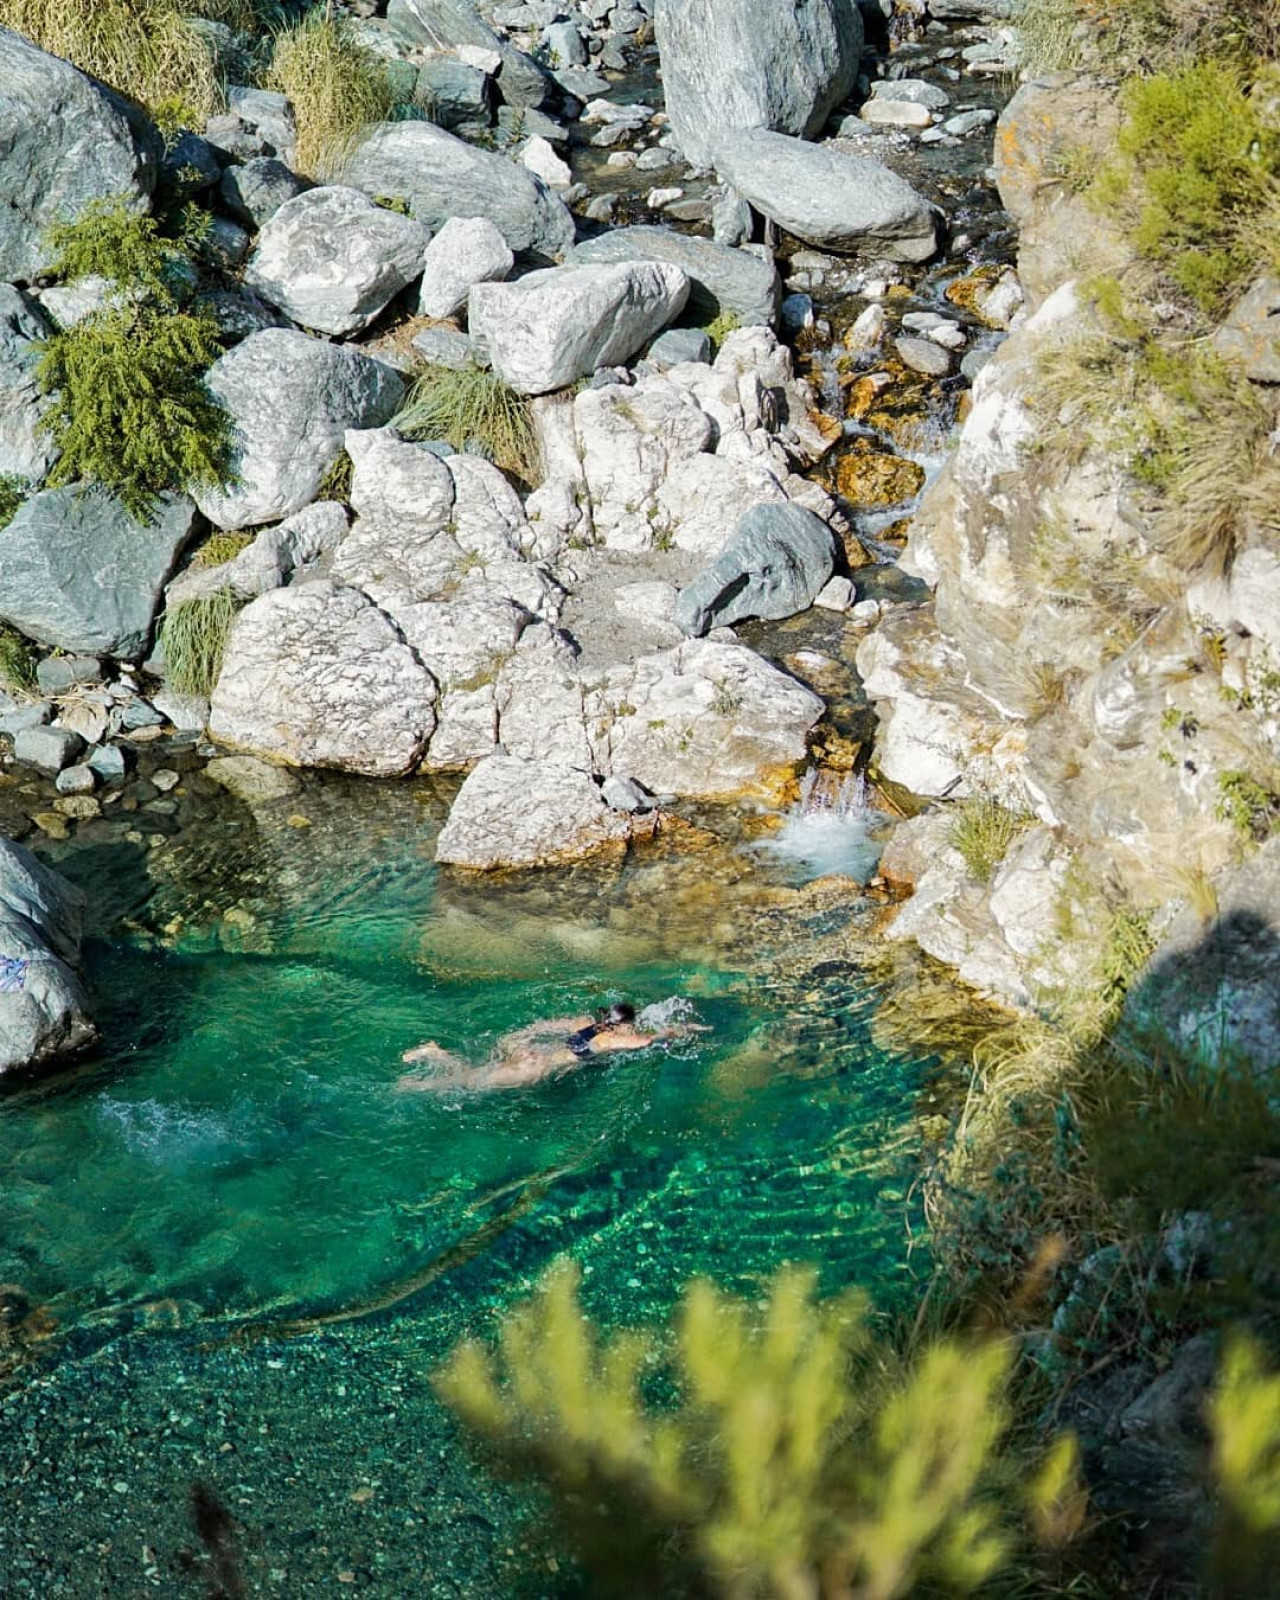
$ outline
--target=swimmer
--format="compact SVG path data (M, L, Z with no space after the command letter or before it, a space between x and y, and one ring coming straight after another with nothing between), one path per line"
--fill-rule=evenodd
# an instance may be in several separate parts
M646 1032L636 1026L633 1006L618 1002L593 1017L584 1015L542 1020L500 1037L489 1061L479 1067L429 1041L404 1053L405 1063L423 1061L445 1071L401 1076L395 1087L400 1091L436 1092L456 1088L488 1090L528 1086L574 1070L590 1058L647 1048L658 1041L708 1031L703 1025L684 1022L666 1024L658 1031Z

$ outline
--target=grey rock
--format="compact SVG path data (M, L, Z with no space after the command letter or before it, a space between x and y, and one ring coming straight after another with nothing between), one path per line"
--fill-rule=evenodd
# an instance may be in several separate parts
M260 157L227 168L222 175L219 186L220 199L235 218L255 229L263 228L285 202L304 192L309 186L306 180L296 174L280 160L268 157Z
M997 115L996 111L986 108L980 108L974 110L957 114L945 120L941 125L942 131L953 137L964 137L995 122Z
M43 693L56 696L67 692L79 684L96 684L102 681L102 664L96 657L88 656L64 655L46 657L37 664L36 673L37 685Z
M50 773L58 773L72 764L85 748L85 742L80 735L69 729L43 726L24 729L14 736L14 754L16 759Z
M126 774L127 766L125 754L119 746L110 744L92 746L85 755L85 763L102 783L109 783L123 779Z
M159 181L159 189L166 203L180 203L217 185L223 172L223 153L205 139L191 132L182 133L172 146L165 149Z
M616 265L571 266L535 272L513 284L478 284L471 293L469 318L473 337L484 340L495 370L523 394L539 394L562 388L600 367L614 364L635 353L682 310L690 291L687 277L677 266L633 261Z
M203 775L254 809L298 794L301 788L299 780L287 769L261 760L252 756L219 756L206 765Z
M893 172L873 159L844 155L830 148L813 146L779 133L748 129L721 140L716 163L723 176L758 210L798 238L823 249L844 252L866 250L894 260L924 261L936 250L934 216L929 203Z
M456 369L461 369L473 364L476 358L476 353L469 337L460 331L442 327L432 327L423 330L414 337L413 346L425 362L432 365Z
M165 606L168 611L193 598L205 597L227 588L240 600L249 600L304 575L315 576L315 564L338 547L348 530L348 513L343 505L331 501L313 502L280 524L262 530L248 547L226 562L213 566L191 565L166 588ZM169 714L157 701L157 708Z
M710 363L712 355L711 339L702 328L669 328L653 341L646 353L646 360L660 372L687 362Z
M68 284L54 285L40 291L37 297L41 306L57 328L64 329L71 327L110 304L118 295L110 281L98 275L90 275Z
M779 314L782 325L786 330L795 333L811 328L815 319L814 301L807 293L792 293L785 297L779 309Z
M414 100L423 107L434 124L461 135L477 136L491 126L494 120L492 79L484 72L459 60L456 56L441 53L427 57L418 71L414 93Z
M1233 308L1211 342L1221 357L1241 362L1248 377L1257 383L1280 384L1280 276L1266 276L1254 283Z
M537 110L514 108L506 105L499 107L496 118L498 129L508 144L515 144L521 139L537 137L543 138L553 145L563 145L568 142L569 132L562 122Z
M476 283L505 280L514 265L514 256L504 237L494 223L483 217L454 217L447 221L426 249L418 307L419 315L446 319L465 305L472 288Z
M97 1036L76 971L79 961L85 896L22 847L0 837L0 954L27 963L16 985L6 993L0 1012L0 1078L7 1072L49 1065L89 1047Z
M693 313L708 322L723 312L733 313L744 326L772 325L777 311L780 290L776 266L759 256L705 239L683 235L662 226L642 225L616 229L575 246L568 259L575 264L634 261L663 262L680 268L690 280L690 305Z
M212 393L232 416L237 481L225 488L198 490L197 501L203 514L219 528L234 529L277 520L299 510L313 499L324 475L340 451L345 428L376 427L389 420L403 398L404 382L391 368L352 349L327 344L293 331L270 329L250 336L215 362L207 382Z
M266 306L255 296L251 298L244 294L223 290L215 290L199 297L199 303L209 311L217 325L222 342L229 347L262 330L287 325L282 314Z
M584 39L578 25L570 20L551 24L543 30L542 40L552 64L555 68L582 67L588 65L588 53Z
M223 217L213 217L199 242L197 253L201 260L224 271L228 271L238 266L249 253L252 241L249 233L239 222Z
M0 530L0 570L4 575L0 614L37 642L75 652L135 660L145 654L161 590L194 528L195 508L185 496L162 496L148 520L135 519L111 493L97 486L74 485L40 492L26 501L6 528Z
M791 504L762 504L745 512L720 557L679 594L674 621L689 637L705 634L711 627L728 625L748 618L783 619L809 607L833 573L837 544L832 530L813 513Z
M137 108L61 59L43 52L16 32L0 27L0 196L0 281L27 282L40 275L50 261L47 231L51 223L75 219L95 200L122 195L141 210L156 184L163 149L159 133Z
M287 164L292 164L296 156L297 131L292 106L283 94L243 85L231 85L227 93L229 114L260 141L265 155L278 157Z
M445 50L467 45L495 51L499 59L498 86L504 100L514 106L538 108L549 98L551 86L546 74L532 59L498 36L478 14L469 0L388 0L387 23L397 35L411 45L424 45L436 50Z
M49 335L52 327L37 304L9 285L0 284L0 477L11 476L37 484L56 460L57 452L38 426L48 403L38 391L34 372L40 356L35 342Z
M947 351L931 339L900 337L893 341L895 350L904 364L912 370L931 377L944 377L951 371L951 358Z
M397 294L420 274L429 236L420 223L375 204L357 188L326 186L309 190L283 203L263 228L243 279L248 287L299 324L340 338L367 327Z
M584 102L609 92L612 86L608 79L598 72L580 68L558 68L550 74L553 81L566 95Z
M921 79L902 78L893 80L878 80L871 85L871 97L921 105L933 110L940 110L950 106L950 97L945 90Z
M124 705L121 721L122 728L128 732L134 732L142 729L159 728L165 719L144 697L136 696Z
M677 142L690 162L704 167L716 164L717 143L734 129L767 128L803 136L815 135L835 108L854 88L863 46L863 27L855 0L813 0L808 4L759 5L759 0L707 0L695 6L684 0L657 0L654 21L663 70L666 106Z
M532 173L503 155L477 148L426 122L382 123L369 132L355 149L344 169L344 180L374 197L401 197L408 201L412 216L434 232L452 217L487 217L497 227L513 251L555 258L574 242L574 222L563 201Z
M550 761L531 761L496 753L481 761L465 780L436 843L436 862L478 870L542 867L572 862L611 847L618 851L631 834L631 824L625 815L610 808L589 773L569 765Z
M93 768L86 763L79 763L63 768L57 775L54 786L61 795L92 794L97 786L97 776Z
M155 709L180 733L201 732L207 727L209 714L209 701L205 696L182 694L162 689L153 696Z
M713 205L711 217L714 241L722 246L735 247L750 242L752 231L752 213L750 205L732 188L727 187Z
M605 779L601 787L601 794L606 804L615 811L632 812L652 810L656 800L644 787L633 778L615 774Z
M54 707L49 702L41 701L15 705L0 711L0 732L14 736L28 729L42 727L49 723L54 713Z

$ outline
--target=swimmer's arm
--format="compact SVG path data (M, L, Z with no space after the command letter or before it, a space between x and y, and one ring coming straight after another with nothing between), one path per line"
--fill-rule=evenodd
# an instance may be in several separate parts
M591 1026L594 1020L590 1015L580 1015L567 1017L543 1019L511 1032L505 1036L505 1043L514 1044L552 1034L567 1035Z

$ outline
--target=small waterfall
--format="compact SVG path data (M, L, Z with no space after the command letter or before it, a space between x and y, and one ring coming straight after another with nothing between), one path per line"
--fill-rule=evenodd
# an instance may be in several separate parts
M787 813L781 827L758 847L765 853L798 869L802 882L829 874L842 874L864 883L875 873L882 847L873 835L888 819L871 805L865 778L860 774L840 774L811 768L802 780L800 797Z

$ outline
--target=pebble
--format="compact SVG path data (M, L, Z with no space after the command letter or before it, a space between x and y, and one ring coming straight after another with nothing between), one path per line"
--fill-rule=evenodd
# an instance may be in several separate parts
M813 604L822 608L842 612L848 610L853 603L855 595L854 583L846 577L838 575L831 577L814 598Z
M930 340L918 338L898 338L893 343L899 357L907 367L926 376L941 378L951 371L951 361L948 353Z
M996 120L996 112L988 109L979 109L961 113L947 119L941 125L943 132L955 137L963 137L981 128L989 125Z
M150 774L150 782L162 793L166 793L175 788L180 783L180 775L171 769L161 768Z
M628 169L638 165L638 157L636 152L630 150L612 151L606 159L606 165L611 168Z
M101 815L101 805L96 797L86 794L74 794L60 798L54 802L54 809L63 816L75 820L87 820Z
M66 768L58 774L55 780L55 787L59 794L68 795L91 794L97 786L97 776L92 766L86 763L78 763Z
M909 101L897 101L881 99L872 99L863 106L860 113L861 120L872 126L888 126L924 129L931 125L933 117L928 107Z
M658 210L668 206L673 202L683 198L684 190L679 187L660 187L650 190L646 198L646 203L650 209Z
M56 811L42 811L32 815L31 821L48 837L55 840L66 840L71 834L66 818Z
M676 164L676 159L670 151L660 147L654 147L641 152L635 159L636 169L644 171L661 170Z

